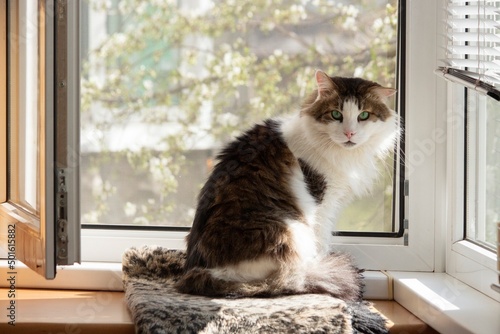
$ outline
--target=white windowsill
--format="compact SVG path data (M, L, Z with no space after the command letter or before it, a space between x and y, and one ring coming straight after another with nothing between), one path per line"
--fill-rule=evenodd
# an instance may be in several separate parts
M400 304L436 330L442 333L468 333L483 334L500 333L500 303L490 298L460 281L445 273L391 272L387 273L393 278L394 290L394 300Z

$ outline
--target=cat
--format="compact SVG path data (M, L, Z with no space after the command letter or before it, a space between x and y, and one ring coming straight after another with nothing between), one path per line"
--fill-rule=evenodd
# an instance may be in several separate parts
M287 118L273 118L256 125L226 146L219 155L217 163L199 195L197 209L191 230L186 238L187 244L185 272L176 285L179 291L192 294L229 297L272 296L286 294L325 293L347 301L360 301L362 293L362 274L347 254L331 253L332 232L335 228L334 220L340 209L357 196L367 193L379 173L376 167L377 162L393 149L399 126L398 115L387 106L387 98L394 94L395 90L361 78L331 77L319 70L315 74L316 88L304 101L299 112Z

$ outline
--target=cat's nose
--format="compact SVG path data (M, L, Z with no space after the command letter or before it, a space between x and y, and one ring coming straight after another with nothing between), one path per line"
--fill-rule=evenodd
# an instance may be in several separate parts
M344 132L344 133L348 139L352 139L350 138L355 135L355 132L351 131L348 131Z

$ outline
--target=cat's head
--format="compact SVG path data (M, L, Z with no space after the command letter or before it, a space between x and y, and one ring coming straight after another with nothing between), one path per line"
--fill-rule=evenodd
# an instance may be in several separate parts
M347 150L356 149L362 147L372 147L376 150L389 148L381 145L387 146L392 144L397 132L397 114L386 105L387 98L393 95L397 90L384 87L374 82L358 78L330 77L322 71L316 71L315 78L318 89L306 101L301 111L301 117L307 117L312 129L311 134L319 139L320 143L330 142L337 146Z

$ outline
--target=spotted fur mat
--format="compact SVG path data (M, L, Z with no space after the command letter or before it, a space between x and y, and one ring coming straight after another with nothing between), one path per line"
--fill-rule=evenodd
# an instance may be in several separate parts
M124 253L123 260L124 285L127 305L131 313L138 333L276 333L367 333L371 334L386 333L385 320L377 313L371 312L367 302L349 304L327 295L316 294L294 295L270 298L243 298L239 299L213 298L178 293L173 285L181 273L185 257L185 252L157 247L145 246L141 248L131 248Z

